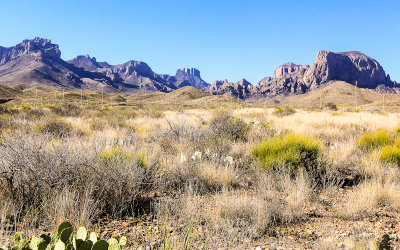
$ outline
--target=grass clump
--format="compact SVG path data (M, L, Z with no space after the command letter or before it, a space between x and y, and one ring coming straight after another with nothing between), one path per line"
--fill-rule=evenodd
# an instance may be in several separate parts
M276 107L273 112L274 115L282 117L284 116L288 116L293 114L296 113L295 109L291 107L282 107L278 106L280 107Z
M358 140L356 145L360 148L369 150L378 148L391 144L392 140L390 133L387 130L381 129L371 133L366 133L361 136Z
M254 146L252 152L253 156L259 160L262 168L266 169L286 167L292 170L296 170L301 167L307 169L311 169L317 162L318 157L322 150L320 141L300 135L293 134L289 134L284 137L275 137L269 140L260 143Z

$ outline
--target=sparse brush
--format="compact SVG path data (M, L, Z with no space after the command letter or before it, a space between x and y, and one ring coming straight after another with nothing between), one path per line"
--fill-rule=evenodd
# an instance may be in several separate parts
M222 136L234 141L242 140L246 140L246 137L249 131L250 131L251 125L239 118L236 118L225 112L221 112L223 113L218 113L214 115L214 116L210 122L209 129L217 136Z
M52 109L53 112L58 115L63 116L78 116L81 114L82 110L81 108L73 104L69 103L63 103L63 104L56 106L53 108Z
M42 108L37 108L33 109L28 109L24 110L25 117L28 119L39 119L44 117L45 115L45 110Z
M45 125L35 127L35 131L42 132L52 134L52 135L62 137L66 137L71 135L73 131L71 124L64 121L60 119L52 119L48 121L44 124Z

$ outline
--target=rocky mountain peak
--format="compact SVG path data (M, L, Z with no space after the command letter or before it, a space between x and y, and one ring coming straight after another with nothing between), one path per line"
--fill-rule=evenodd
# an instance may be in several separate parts
M310 66L308 65L298 65L290 62L282 65L275 70L273 75L273 79L287 78L292 77L298 78L302 78L305 72Z
M51 43L50 39L39 38L35 38L31 40L23 40L21 43L9 48L0 47L0 64L4 64L25 55L31 55L37 57L43 57L56 58L56 59L60 58L61 54L60 50L58 45Z
M92 71L102 67L102 66L98 64L96 58L94 57L91 58L89 55L80 55L67 62L77 67L82 68L87 71Z
M187 76L194 76L200 78L201 78L200 75L200 71L198 69L194 68L181 68L183 69L178 69L176 73L176 77L179 77L184 75Z
M181 88L179 87L188 86L193 86L199 89L203 89L209 85L208 83L207 83L201 78L199 69L194 68L180 68L182 69L178 69L175 76L176 82L174 83L176 87Z
M237 84L243 86L243 87L247 87L253 84L251 84L251 83L246 80L247 79L242 78Z

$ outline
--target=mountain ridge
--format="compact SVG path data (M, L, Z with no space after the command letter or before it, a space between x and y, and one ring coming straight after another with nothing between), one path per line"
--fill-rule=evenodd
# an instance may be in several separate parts
M195 68L182 68L177 70L175 75L155 73L147 63L141 61L131 60L114 66L106 62L98 62L96 58L88 55L79 55L70 60L66 61L61 58L61 52L58 45L51 43L51 39L36 38L29 40L25 40L14 46L7 48L0 46L0 83L4 85L22 89L31 86L45 85L70 89L88 89L100 91L133 93L138 92L170 92L188 85L215 95L225 95L240 99L253 99L272 98L276 96L300 94L317 89L321 86L333 80L344 81L362 88L373 89L380 92L393 93L399 92L399 83L391 80L389 75L385 73L383 67L374 59L358 51L334 52L322 50L317 53L315 62L311 65L298 65L292 62L284 64L275 69L272 77L266 77L260 80L257 85L253 85L245 79L233 83L227 80L219 81L209 84L202 79L199 70Z

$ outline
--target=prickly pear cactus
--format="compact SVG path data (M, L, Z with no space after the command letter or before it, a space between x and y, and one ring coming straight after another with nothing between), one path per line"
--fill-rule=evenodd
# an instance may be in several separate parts
M111 238L107 241L98 239L98 234L94 232L90 233L88 239L88 233L86 228L82 227L78 228L76 235L73 235L73 227L71 223L67 222L63 222L58 228L57 233L50 236L46 235L42 235L39 237L33 236L30 240L23 235L22 233L18 232L14 235L14 241L16 245L11 247L6 247L0 248L0 250L121 250L127 243L127 237L121 237L119 241L115 238Z

